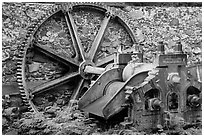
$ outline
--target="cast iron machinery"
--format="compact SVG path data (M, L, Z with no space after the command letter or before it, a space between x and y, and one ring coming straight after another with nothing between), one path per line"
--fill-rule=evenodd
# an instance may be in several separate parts
M27 105L31 111L37 112L42 111L48 106L57 105L61 107L66 106L71 106L70 100L76 100L83 95L84 92L88 89L90 84L105 70L107 65L114 62L115 52L119 50L125 53L133 48L136 42L132 31L125 21L118 15L117 16L111 8L101 3L83 3L64 3L58 4L50 11L45 15L33 22L29 28L25 39L22 43L19 56L17 58L18 69L17 70L17 80L19 88L19 92L25 105Z
M164 49L164 45L161 41L158 45L158 51L154 63L150 64L135 61L134 57L125 67L119 64L111 69L104 72L79 100L79 108L86 112L108 119L125 108L128 108L128 117L125 119L139 130L141 130L159 127L159 125L166 126L171 123L173 118L180 118L184 122L193 124L194 123L201 122L201 82L195 77L200 77L200 73L198 72L193 76L189 77L190 72L186 66L187 64L187 55L183 53L180 41L176 45L176 50L172 53L165 53Z
M36 19L28 29L25 39L22 44L17 60L18 67L17 71L17 79L19 91L15 92L16 84L12 86L3 85L3 95L17 96L21 96L19 103L23 102L25 106L28 106L29 110L35 112L44 111L47 106L57 105L61 107L71 107L73 102L77 100L80 110L108 119L114 116L122 110L127 109L127 116L126 120L140 130L151 128L171 122L166 120L171 117L182 117L185 122L192 123L200 122L201 118L201 93L202 89L201 80L201 66L197 65L191 67L187 67L187 55L183 53L181 43L177 43L175 53L165 53L163 42L159 43L154 63L143 63L143 55L139 49L133 33L131 29L124 20L109 7L100 3L64 3L57 6L39 19ZM7 91L14 91L11 94Z

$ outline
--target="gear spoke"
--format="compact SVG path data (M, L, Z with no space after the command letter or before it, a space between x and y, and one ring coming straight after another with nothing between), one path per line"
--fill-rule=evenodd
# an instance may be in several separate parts
M58 61L63 63L64 64L69 66L70 64L70 63L76 66L79 66L79 63L72 58L71 58L67 56L66 57L66 58L61 55L55 53L55 52L48 48L46 48L42 46L40 46L39 42L38 44L34 44L34 48L35 47L41 52L54 59Z
M92 46L89 52L89 59L92 60L93 60L98 48L103 37L105 33L105 31L109 22L109 21L111 17L112 16L105 16L105 17L102 23L98 33L94 40L92 44Z
M77 28L74 22L74 20L71 14L69 13L71 12L66 12L67 14L67 20L70 24L70 29L73 30L69 33L73 33L73 35L77 44L76 44L78 47L78 49L80 53L83 60L84 62L85 58L85 54L84 49L81 43L81 41L78 36L77 32Z
M64 76L48 82L42 84L34 88L34 90L32 92L33 95L39 94L48 90L52 89L65 83L70 80L70 79L75 77L79 75L79 74L78 72L74 72L70 74L68 74Z
M76 51L78 51L77 47L76 38L75 40L73 29L68 18L67 12L64 11L63 13L65 18L68 29L70 33L71 39L72 40L74 49L76 53L76 58L78 58L78 52Z
M74 91L70 99L70 101L68 105L67 109L69 112L70 109L73 105L74 101L78 99L80 92L81 89L85 81L85 79L81 78L79 81L79 83L77 87Z
M78 99L78 96L83 85L85 81L85 79L81 78L83 79L79 80L79 82L78 86L75 90L71 98L71 100L75 100Z
M37 113L38 112L40 112L38 110L34 104L31 100L29 100L29 104L32 106L31 109L33 111Z
M96 64L97 67L99 67L114 61L114 54L113 54L111 55L110 55L102 59L97 61Z
M46 110L47 105L51 106L57 103L53 103L59 99L61 100L56 104L61 107L67 104L72 107L73 103L81 97L86 92L90 85L92 80L94 81L98 76L106 70L105 68L109 63L113 63L114 59L114 53L119 45L124 45L125 49L129 49L135 42L132 31L126 23L119 16L114 14L108 6L99 4L89 4L85 3L81 4L75 3L62 3L48 12L48 15L43 15L39 20L35 20L29 28L25 39L22 43L22 47L18 59L17 79L23 102L31 109L29 110L36 112ZM62 98L65 102L61 103Z

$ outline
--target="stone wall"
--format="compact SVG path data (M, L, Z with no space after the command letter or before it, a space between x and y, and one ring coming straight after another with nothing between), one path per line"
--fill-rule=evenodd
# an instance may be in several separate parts
M152 58L153 54L156 50L157 42L162 41L165 43L167 52L172 52L174 48L175 43L180 40L183 45L183 50L188 56L188 64L190 65L201 61L202 33L202 7L194 5L192 7L188 5L186 6L157 6L153 5L141 6L135 6L131 5L133 6L128 6L122 9L112 7L116 14L122 16L124 20L128 23L133 30L138 43L141 47L145 54L144 55L145 62L152 62ZM45 14L50 10L55 7L54 3L3 3L2 6L2 79L2 83L12 82L16 82L16 74L17 64L15 60L15 56L18 55L19 51L20 44L25 36L27 31L27 27L32 23L32 21L40 17Z

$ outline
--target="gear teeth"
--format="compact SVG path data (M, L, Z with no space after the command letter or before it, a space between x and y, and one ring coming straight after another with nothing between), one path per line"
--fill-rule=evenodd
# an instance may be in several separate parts
M23 48L22 50L21 48L19 52L21 53L19 54L21 54L25 53L24 52Z
M19 89L21 93L24 93L24 87L23 86L19 86Z
M22 79L17 79L17 82L21 83L20 82L22 83Z
M23 100L27 101L27 95L24 93L26 92L22 93L21 91L21 96Z
M59 6L57 6L53 9L56 11L60 10L59 9Z
M17 65L17 72L21 72L21 68L22 66L21 65Z
M19 86L19 88L20 92L24 92L24 87L23 86Z
M17 76L21 76L20 77L22 76L21 72L17 72Z
M22 69L22 67L21 69L22 64L17 66L18 68L17 69L17 73L21 73Z
M23 83L22 78L19 78L18 76L17 81L18 79L18 84L22 84Z
M75 2L71 3L73 5L77 5L81 3L79 2Z
M51 16L52 14L52 12L48 12L48 16Z
M19 61L23 61L23 58L16 57L16 61L21 62Z
M27 101L27 97L26 99L22 98L26 95L22 93L24 92L20 92L20 93L22 100L24 100L25 103Z
M17 77L17 80L19 80L18 84L22 84L23 83L22 78L21 76L21 79L18 75ZM20 82L20 80L21 80L21 81Z
M24 90L24 87L23 86L19 86L19 89L22 95L26 94Z
M17 79L22 79L22 77L17 75Z
M26 94L22 92L20 93L23 100L27 100L28 99Z
M22 75L20 73L23 71L21 70L23 69L19 68L17 70L17 75Z
M22 63L21 65L17 65L17 73L23 72L22 71L21 67L22 69Z
M22 102L23 102L25 106L28 106L28 101L23 99L22 98Z
M18 61L20 62L17 62L17 65L22 65L22 62Z
M57 10L53 9L50 11L48 12L51 14L52 14Z
M27 31L26 36L23 41L21 45L20 53L18 58L16 59L17 61L17 80L19 87L20 92L22 99L26 106L28 106L29 110L32 112L36 112L36 109L32 101L28 98L29 92L25 88L24 78L22 73L23 73L24 68L21 67L25 67L23 63L26 63L23 61L25 61L24 59L27 49L30 45L30 40L36 32L47 19L59 11L64 9L65 10L69 10L69 8L71 9L75 6L84 4L89 5L95 5L103 8L107 10L108 8L108 6L102 3L98 2L72 2L70 3L63 3L56 6L56 5L52 7L52 9L48 11L46 15L41 16L40 18L35 20L30 27L28 27ZM68 29L66 26L66 31L68 31ZM66 22L65 23L66 25Z
M17 80L19 83L22 82L22 77L21 76L17 76Z
M18 83L19 86L23 86L23 83Z
M17 74L17 79L22 79L22 76L18 75Z
M21 94L21 98L24 100L27 100L27 97L26 96L22 96Z

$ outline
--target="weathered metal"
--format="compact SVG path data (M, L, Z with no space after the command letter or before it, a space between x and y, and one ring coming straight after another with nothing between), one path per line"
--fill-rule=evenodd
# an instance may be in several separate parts
M124 97L124 93L120 92L125 88L127 89L127 83L123 81L122 75L122 71L125 65L123 64L127 64L130 60L132 58L128 58L125 60L120 56L127 56L127 54L119 53L117 53L122 55L116 55L117 58L115 63L116 65L115 67L101 74L101 75L82 97L79 101L79 108L85 111L99 116L104 117L107 119L111 116L123 109L122 105L126 104L125 103ZM109 102L110 102L112 106L112 102L115 104L113 109L114 110L108 110L105 108L111 108L107 106ZM114 94L119 94L119 97L118 95L116 100L112 98L116 95ZM131 57L131 55L135 55L138 53L129 53L129 57ZM142 57L140 55L140 61L141 61ZM145 74L144 77L146 77ZM116 75L117 77L114 76ZM114 102L116 101L117 103Z
M183 119L184 122L188 123L192 123L201 122L201 83L193 78L187 77L189 69L187 66L187 56L182 51L182 45L178 42L176 52L170 53L165 54L164 47L159 47L160 51L156 58L156 68L155 68L158 72L153 80L154 90L157 90L159 94L158 99L162 101L162 103L158 101L160 107L160 111L151 109L145 109L145 103L139 107L137 103L133 105L133 111L132 118L133 124L142 130L144 129L157 127L157 125L161 125L165 126L173 121L170 121L176 117ZM149 107L150 103L153 98L147 102ZM137 106L138 110L134 110L134 106ZM136 101L136 98L132 99ZM139 111L137 111L140 110L140 114Z
M21 95L22 100L17 101L28 106L31 111L38 112L41 108L41 104L51 103L59 98L65 97L71 100L79 100L79 109L107 119L109 119L127 107L128 118L124 118L139 130L154 128L160 125L164 126L171 123L172 117L181 117L187 123L192 123L201 122L201 98L202 84L201 65L187 67L187 55L183 53L181 42L176 43L175 49L174 53L166 53L163 42L158 43L158 51L153 64L143 63L143 54L136 50L138 47L132 31L122 18L114 14L111 9L105 5L86 3L64 3L59 5L48 14L35 21L29 28L17 59L17 79L19 90L16 90L16 85L12 86L7 85L3 86L3 95L17 96ZM69 103L68 106L71 107L73 103ZM44 99L49 100L44 102Z
M84 92L88 89L92 79L96 79L99 75L105 71L107 65L114 62L114 54L118 51L118 46L122 46L122 52L133 47L136 43L132 30L130 28L121 17L112 12L111 8L101 3L62 3L57 5L55 9L53 9L39 19L33 22L33 24L28 28L28 32L25 39L22 44L22 49L20 52L18 59L17 79L21 96L23 100L33 111L37 112L44 109L42 104L46 104L43 100L50 104L53 104L49 100L53 101L64 96L64 92L70 91L70 100L75 100L82 96ZM50 96L55 96L52 98L48 97Z
M185 122L189 123L193 123L201 118L201 107L193 108L194 107L188 105L188 97L193 95L196 99L197 104L200 96L201 98L201 83L198 81L196 81L191 78L189 80L188 76L187 57L182 51L182 46L180 42L179 43L178 41L176 50L174 54L160 55L159 56L159 63L158 67L167 67L165 68L160 70L158 76L160 80L158 83L160 86L163 92L162 93L163 95L162 100L164 104L164 111L166 111L172 113L172 115L179 116L183 117ZM189 114L191 114L189 113L193 113L198 116L184 116Z
M128 117L129 123L132 123L138 130L142 130L152 128L156 128L161 125L163 126L167 126L172 123L173 118L178 118L183 119L184 122L191 123L201 122L201 87L200 74L198 68L198 66L194 68L190 67L191 71L187 66L187 56L183 52L181 42L177 43L175 53L165 53L164 46L161 41L158 48L158 53L153 64L142 63L133 59L127 64L129 58L122 58L127 56L127 54L124 56L121 52L114 61L121 62L113 68L115 69L119 68L123 71L119 71L117 75L123 75L116 80L111 78L110 75L103 75L109 73L107 72L101 73L100 80L98 79L94 82L96 83L108 78L111 82L105 84L101 84L94 88L90 87L83 97L79 101L79 108L86 112L108 119L112 117L125 108L128 108ZM88 95L96 93L101 95L97 98ZM129 57L134 54L129 53ZM86 106L82 104L86 102Z

